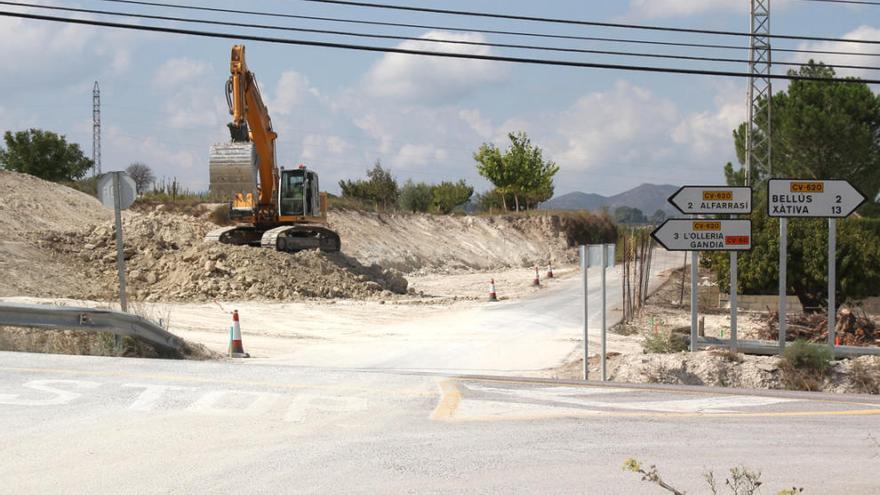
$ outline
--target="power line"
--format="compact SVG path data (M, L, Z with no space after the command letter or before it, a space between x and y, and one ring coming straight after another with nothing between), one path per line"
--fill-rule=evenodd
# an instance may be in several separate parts
M473 33L580 41L594 41L629 44L642 44L660 46L737 50L747 50L746 46L705 43L696 43L603 37L556 34L458 27L365 20L344 18L313 16L275 12L240 10L181 4L173 4L140 0L98 0L109 3L126 4L219 13L296 19L351 24L422 29L468 33ZM773 48L778 52L826 55L861 56L880 57L880 53L866 53L826 50L815 50L780 48Z
M285 26L232 22L121 12L5 1L0 1L0 5L7 5L61 11L107 15L145 19L261 29L336 35L367 38L387 39L486 47L507 48L542 51L653 58L743 64L750 62L745 59L652 53L599 50L486 42L481 42L435 38L425 38L409 36L390 35L304 28ZM855 65L833 64L837 68L863 70L880 70L880 67ZM793 62L776 62L775 65L799 67L804 64Z
M271 37L251 35L132 24L86 19L70 18L15 12L0 11L0 16L35 20L153 32L157 32L211 38L254 41L281 44L342 49L386 53L392 53L449 58L478 60L576 68L588 68L644 72L748 78L753 76L743 72L692 69L584 62L489 55L470 54L383 47L343 43ZM829 78L795 75L774 75L766 76L772 79L802 81L880 84L880 79Z
M746 37L751 37L750 33L731 31L699 29L695 28L679 28L675 27L591 21L557 18L540 17L473 11L466 11L397 5L368 2L360 2L348 0L299 0L305 2L332 4L360 7L452 15L538 22L602 27L686 33ZM880 44L880 40L861 40L795 35L770 35L771 38L796 40L844 42L874 44Z
M860 0L800 0L805 1L825 3L849 4L866 5L872 5L876 6L880 5L880 1Z

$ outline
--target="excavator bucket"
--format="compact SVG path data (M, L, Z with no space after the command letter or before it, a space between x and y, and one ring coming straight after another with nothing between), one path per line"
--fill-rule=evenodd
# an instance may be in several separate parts
M253 143L248 142L244 143L223 143L211 145L209 155L210 193L213 198L229 202L236 201L236 197L255 197L257 188L257 156L255 152Z

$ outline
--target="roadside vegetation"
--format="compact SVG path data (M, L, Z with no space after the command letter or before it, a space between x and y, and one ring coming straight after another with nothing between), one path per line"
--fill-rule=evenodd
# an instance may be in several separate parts
M714 495L724 494L735 495L756 495L764 484L761 479L762 475L761 471L752 470L744 466L730 468L728 475L722 480L718 479L712 470L704 472L703 476L708 492ZM663 479L656 465L645 466L638 460L631 458L624 461L623 470L641 475L642 481L651 483L675 495L684 495L685 492L677 488L667 481ZM804 492L803 488L793 487L779 491L776 495L794 495Z
M880 282L880 206L872 200L880 191L880 111L880 95L874 94L868 85L859 83L831 83L812 81L793 81L787 89L772 95L773 177L831 178L847 179L870 199L851 218L838 221L838 304L876 295ZM821 219L796 219L788 223L789 258L798 262L788 264L788 285L805 308L819 308L827 305L827 223ZM766 187L769 171L753 169L753 250L740 254L739 283L743 291L752 294L772 294L777 292L779 221L767 216ZM734 132L734 142L740 167L736 170L730 162L724 170L728 185L745 185L744 169L747 126L744 122ZM706 254L723 292L729 285L729 258L726 253ZM812 61L792 74L825 78L835 77L835 71L830 67Z

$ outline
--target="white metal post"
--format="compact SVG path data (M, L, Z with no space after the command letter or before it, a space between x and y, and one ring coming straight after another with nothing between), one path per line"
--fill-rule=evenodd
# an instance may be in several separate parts
M787 277L787 230L788 218L783 217L779 219L780 232L779 243L779 277L778 330L779 349L781 354L785 347L786 331Z
M122 311L127 313L126 283L124 263L123 240L121 214L120 179L120 172L113 172L114 210L115 216L116 236L117 258L117 268L120 286L120 302Z
M828 218L828 225L829 230L828 241L828 310L827 323L828 345L834 347L836 342L835 338L836 324L836 218Z
M735 351L737 350L737 297L738 255L737 251L731 251L730 254L730 315L731 322L730 327L730 348Z
M607 331L606 308L607 304L606 295L606 267L608 263L607 259L608 249L608 245L602 245L601 264L601 287L602 309L601 314L602 318L601 347L601 354L600 358L601 362L601 378L603 382L607 380L606 359L606 345L607 341L606 337Z
M691 297L690 301L691 311L691 339L690 348L691 352L697 351L698 327L698 311L697 306L698 284L698 261L699 253L696 251L691 251Z
M587 246L582 245L579 249L581 262L584 301L583 304L583 350L583 380L588 380L589 373L588 334L589 321L588 300L589 295L588 290L588 279L589 255Z

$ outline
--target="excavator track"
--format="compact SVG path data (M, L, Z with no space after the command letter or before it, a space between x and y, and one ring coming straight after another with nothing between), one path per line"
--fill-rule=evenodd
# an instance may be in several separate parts
M225 227L208 232L205 236L204 240L210 242L219 242L223 244L240 245L247 245L259 247L261 244L261 238L264 231L251 226L240 225L238 226Z
M288 252L294 252L312 249L319 249L325 252L338 252L341 248L341 242L338 234L327 228L317 225L304 225L291 225L278 227L267 231L262 235L261 243L262 247Z

